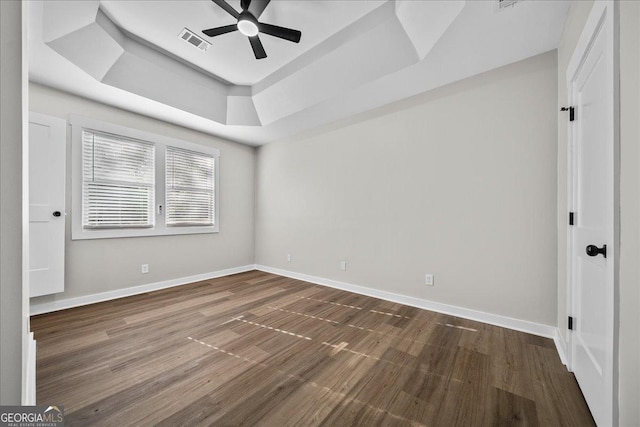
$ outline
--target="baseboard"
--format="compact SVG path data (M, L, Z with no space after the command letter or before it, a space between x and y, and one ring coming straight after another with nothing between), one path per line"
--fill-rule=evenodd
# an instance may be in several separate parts
M316 284L343 290L402 304L481 322L548 338L555 339L556 331L555 327L537 323L479 311L417 298L393 293L333 280L261 265L255 265L257 270L305 281Z
M32 406L36 405L36 343L33 332L29 332L28 337L28 352L26 358L26 367L24 389L22 399L22 406Z
M31 316L115 299L215 278L221 277L253 270L258 270L334 288L393 302L446 314L494 325L553 339L560 355L562 361L566 364L566 351L556 329L551 326L508 317L436 302L347 283L266 266L262 265L247 265L198 275L179 278L85 296L40 303L36 302L31 303Z
M35 315L72 308L115 299L158 290L225 276L255 270L255 265L252 264L208 273L207 273L158 282L132 287L79 297L58 300L50 302L31 302L30 307L30 314Z
M562 363L567 367L567 344L565 340L561 336L558 328L556 328L553 338L556 347L560 358Z

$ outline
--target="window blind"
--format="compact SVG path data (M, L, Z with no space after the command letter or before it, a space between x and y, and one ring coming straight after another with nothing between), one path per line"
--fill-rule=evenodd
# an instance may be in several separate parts
M175 147L168 146L166 153L166 226L213 226L215 221L214 212L214 156Z
M82 130L83 204L82 227L89 229L112 228L131 228L150 227L154 226L155 146L151 143L88 130Z

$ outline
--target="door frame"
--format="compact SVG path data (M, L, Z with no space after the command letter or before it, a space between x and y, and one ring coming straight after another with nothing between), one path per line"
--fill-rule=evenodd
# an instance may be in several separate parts
M566 71L567 105L574 105L573 81L594 41L596 35L603 25L607 26L609 40L608 49L612 49L611 62L613 80L612 107L611 115L613 138L613 191L611 205L613 212L613 240L611 249L607 248L607 257L613 260L613 287L610 291L611 305L606 321L612 334L607 351L611 355L605 366L607 381L605 392L607 403L607 412L610 417L610 426L618 426L618 356L619 314L619 266L620 230L620 130L619 59L619 4L610 0L596 0L577 43ZM577 179L574 122L567 121L567 206L569 212L575 212ZM574 252L580 249L573 246L573 227L567 226L567 288L566 310L570 317L574 312L576 290L574 266ZM566 325L567 335L566 361L568 370L573 372L573 335ZM577 121L581 113L577 110Z

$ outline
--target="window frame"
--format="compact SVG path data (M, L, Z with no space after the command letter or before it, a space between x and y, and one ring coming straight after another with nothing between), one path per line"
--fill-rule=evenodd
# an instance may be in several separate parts
M70 114L69 123L71 127L71 203L71 240L137 237L171 235L184 235L210 233L218 233L220 221L219 196L220 192L219 175L219 166L220 150L209 146L185 141L77 115ZM88 229L83 228L82 221L83 210L82 139L82 134L85 129L153 143L155 147L155 206L153 206L154 218L154 226L149 228ZM166 152L168 146L180 148L208 155L214 157L214 226L200 226L194 225L184 226L166 226ZM160 204L162 208L162 213L158 213Z

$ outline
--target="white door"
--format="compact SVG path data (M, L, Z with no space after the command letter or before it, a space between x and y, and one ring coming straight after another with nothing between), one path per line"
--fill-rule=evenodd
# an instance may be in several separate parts
M64 288L65 211L65 170L66 148L66 121L56 118L30 112L29 127L29 267L30 297L38 296L62 292Z
M616 126L614 65L613 6L610 2L596 2L569 66L567 77L571 103L575 110L575 120L570 122L572 151L572 168L571 209L574 213L574 225L571 229L570 259L571 263L570 314L573 318L571 337L570 367L573 371L596 422L600 426L614 425L614 403L615 395L613 374L614 356L614 289L615 283L614 272L617 243L614 232L616 207L614 169L614 156L616 144Z

